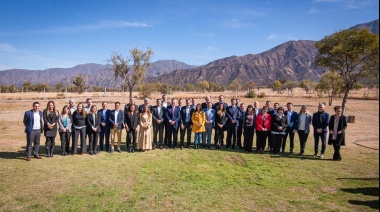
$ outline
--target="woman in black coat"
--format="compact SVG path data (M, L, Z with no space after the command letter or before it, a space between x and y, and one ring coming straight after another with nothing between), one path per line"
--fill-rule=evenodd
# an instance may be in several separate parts
M55 138L57 134L57 129L58 117L59 113L56 109L54 101L49 101L47 104L47 108L43 111L44 127L44 134L46 138L46 145L47 157L53 157L53 153L55 145Z
M86 129L89 140L89 153L90 155L97 154L96 150L97 146L97 142L99 137L100 130L101 132L100 125L100 118L97 113L97 109L96 105L92 105L89 112L86 117Z
M277 109L277 113L276 113L272 115L271 124L271 134L272 138L273 152L274 154L278 154L282 145L283 137L287 128L289 126L288 122L287 117L288 116L284 115L284 111L283 107L280 107Z
M334 114L330 119L329 124L329 136L328 143L329 145L333 145L334 149L334 151L333 160L337 161L341 161L342 159L340 153L340 148L341 146L345 146L345 129L347 128L347 124L346 117L342 115L342 110L341 106L335 106L334 108L335 112L335 116Z
M227 116L226 113L226 108L224 108L224 104L219 104L215 116L215 123L214 127L215 131L214 140L214 144L217 149L220 149L220 146L223 145L224 136L224 132L226 129Z
M133 104L129 104L128 111L126 114L124 119L125 129L127 133L126 144L127 142L127 150L131 153L135 152L136 145L137 141L138 132L140 127L139 122L140 124L140 116L137 107Z

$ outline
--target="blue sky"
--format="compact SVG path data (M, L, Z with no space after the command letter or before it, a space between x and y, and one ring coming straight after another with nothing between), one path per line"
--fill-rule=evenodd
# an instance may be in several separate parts
M137 48L145 50L149 47L155 52L151 61L164 60L177 60L192 65L203 65L218 59L234 55L238 56L261 53L290 40L318 40L337 31L362 23L372 21L379 18L379 4L377 0L267 0L196 0L114 0L110 1L100 0L0 0L0 70L15 68L38 70L57 67L67 68L86 63L106 64L113 53L119 53L126 57L130 49Z

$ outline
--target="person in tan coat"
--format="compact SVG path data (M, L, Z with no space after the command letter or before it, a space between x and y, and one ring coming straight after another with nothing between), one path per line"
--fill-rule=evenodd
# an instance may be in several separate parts
M139 149L143 151L152 149L152 115L150 111L149 106L145 106L141 114L140 115L140 125L138 146L137 149Z
M194 143L195 145L195 149L199 149L199 144L202 137L202 135L205 131L205 122L206 120L205 113L202 111L201 104L197 104L196 107L195 111L192 114L192 132L196 133L195 134L195 139Z

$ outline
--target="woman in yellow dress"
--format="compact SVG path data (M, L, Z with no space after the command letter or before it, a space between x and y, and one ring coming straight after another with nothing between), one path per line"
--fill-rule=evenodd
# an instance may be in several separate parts
M145 150L149 150L152 149L152 115L150 111L149 106L145 106L141 114L140 115L140 123L139 138L138 145L137 149L139 149L144 152Z
M196 107L195 111L192 114L192 132L196 133L195 134L195 139L194 143L195 145L195 149L199 149L199 145L202 137L202 133L206 132L205 131L205 122L206 120L205 113L202 111L201 104L197 104Z

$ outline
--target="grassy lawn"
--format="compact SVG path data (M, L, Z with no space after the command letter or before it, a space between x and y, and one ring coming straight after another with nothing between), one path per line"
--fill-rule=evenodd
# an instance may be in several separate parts
M343 162L332 161L332 148L328 147L325 160L312 158L313 151L312 142L309 138L306 155L301 157L287 154L281 156L252 154L248 154L238 151L196 149L157 150L131 154L126 152L110 154L103 152L95 156L72 156L62 157L57 155L53 158L34 159L30 162L25 162L22 152L0 159L0 192L1 196L0 211L131 211L166 211L170 210L181 211L256 211L260 210L275 211L361 211L379 210L379 155L374 151L359 151L348 154L343 148Z

